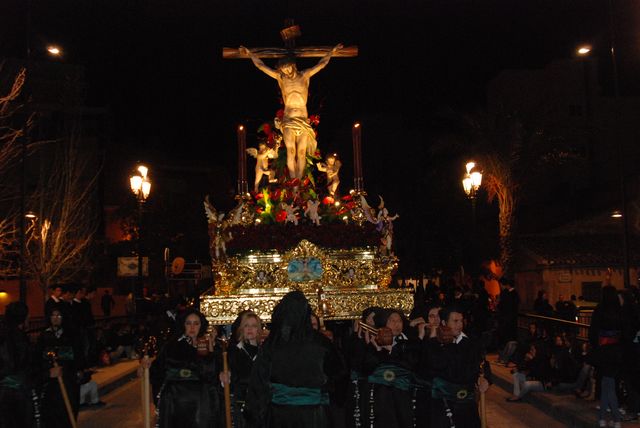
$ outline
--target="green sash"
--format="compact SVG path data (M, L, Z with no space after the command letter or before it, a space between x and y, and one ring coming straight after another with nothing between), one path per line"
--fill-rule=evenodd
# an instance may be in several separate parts
M294 406L313 405L329 405L329 398L327 393L318 388L293 387L277 383L272 383L272 403L280 405L290 405Z
M198 373L190 369L186 368L169 368L167 371L166 381L195 381L200 380Z
M373 373L367 378L370 383L390 386L405 391L410 390L414 385L414 374L410 371L404 368L394 365L388 364L384 364L377 367Z
M26 379L25 375L8 375L0 380L0 387L3 387L16 390L22 389L24 387Z
M432 398L437 399L444 399L456 402L475 401L475 385L467 385L457 384L450 382L438 377L434 377L432 384Z

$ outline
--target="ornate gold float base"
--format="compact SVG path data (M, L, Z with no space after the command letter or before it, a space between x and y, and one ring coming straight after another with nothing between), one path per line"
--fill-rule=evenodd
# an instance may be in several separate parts
M410 291L404 290L380 289L372 289L366 290L360 289L358 290L345 290L325 291L324 296L331 309L330 314L325 316L325 320L346 320L360 318L362 311L368 307L373 306L398 309L407 314L411 311L413 304L413 297ZM234 321L238 313L244 310L252 310L265 322L269 322L275 306L289 290L285 289L263 294L223 295L201 296L201 310L212 324L229 324ZM306 293L313 310L317 310L318 296L313 293Z

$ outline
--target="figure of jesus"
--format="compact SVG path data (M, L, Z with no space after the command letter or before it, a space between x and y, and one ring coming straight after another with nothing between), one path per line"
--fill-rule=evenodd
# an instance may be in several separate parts
M306 153L315 154L316 146L315 133L308 120L307 101L310 78L326 66L335 52L343 48L342 44L338 44L331 50L314 66L298 72L294 57L286 57L278 61L277 68L273 69L267 66L254 54L250 50L243 46L239 48L240 53L249 56L256 67L269 76L277 80L280 88L284 105L284 115L279 125L287 151L287 166L290 178L302 178L306 164Z

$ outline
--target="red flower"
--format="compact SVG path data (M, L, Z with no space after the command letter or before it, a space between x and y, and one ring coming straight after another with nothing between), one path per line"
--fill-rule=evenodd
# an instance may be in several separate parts
M260 207L259 206L256 210L256 214L261 214L263 211L264 210Z
M346 195L341 198L344 201L348 201L352 200L352 196L350 195Z
M334 203L335 202L333 198L329 196L327 196L323 199L322 203L325 205L330 205Z
M309 185L310 183L310 181L308 177L306 177L303 182L303 186L305 186L305 187Z
M316 150L315 155L316 158L319 158L321 155L320 151L318 150Z
M351 210L351 209L355 208L356 204L353 202L349 202L344 205L347 209Z
M278 200L280 197L281 193L280 189L277 189L272 195L272 200Z
M320 116L318 115L311 115L309 118L309 120L310 124L316 126L319 124L320 120Z
M259 193L255 194L255 200L259 200L263 199L264 196L263 193Z
M264 123L262 127L262 132L269 136L272 132L271 125L268 123Z
M284 116L284 111L283 109L279 109L276 113L276 117L279 119L282 119Z
M285 221L287 217L287 215L286 211L281 210L276 214L275 218L277 222L281 223Z

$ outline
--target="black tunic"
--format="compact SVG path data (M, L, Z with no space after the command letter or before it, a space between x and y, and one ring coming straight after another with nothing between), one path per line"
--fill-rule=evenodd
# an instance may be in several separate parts
M52 366L52 361L48 354L53 351L57 356L57 362L62 368L62 376L64 385L76 420L78 415L80 387L78 373L86 367L81 345L79 338L73 331L66 328L55 330L50 327L41 334L36 345L36 356L40 361L43 384L42 389L42 416L46 427L71 427L59 384L56 378L49 378L49 370Z
M434 378L440 378L447 382L459 385L471 394L475 391L475 385L479 376L481 360L482 361L480 344L473 338L463 337L459 343L441 344L434 338L427 340L429 366ZM450 427L451 422L446 415L447 406L453 411L453 422L457 428L473 428L480 427L480 423L476 401L472 399L462 400L436 398L435 395L432 399L431 416L431 428Z
M197 350L189 342L185 336L169 341L163 348L152 365L150 373L154 395L157 399L158 419L158 425L162 428L182 427L187 428L210 428L216 426L219 405L216 389L217 384L214 355L199 356Z
M243 342L230 347L228 351L229 367L231 374L231 392L233 396L233 412L234 426L237 428L243 428L245 425L243 413L251 373L254 362L257 357L258 347L247 342Z
M33 369L32 360L32 351L27 336L23 331L16 329L0 330L0 416L0 428L21 428L30 427L35 423L32 396Z
M344 371L343 361L331 342L319 333L314 332L312 336L303 342L292 342L284 343L269 349L261 348L254 365L248 390L245 409L245 416L247 427L258 428L324 428L329 426L330 422L327 404L309 405L285 405L272 403L272 385L277 384L298 388L320 389L328 393L327 387L336 379L343 375Z
M365 371L371 374L369 378L370 389L369 393L373 392L374 402L373 406L374 426L382 428L408 428L413 427L414 417L413 402L415 391L415 370L419 356L419 339L409 339L405 337L396 337L390 353L386 348L378 351L372 346L367 347L368 352L364 362ZM400 379L406 377L405 382ZM385 378L392 381L385 381Z

